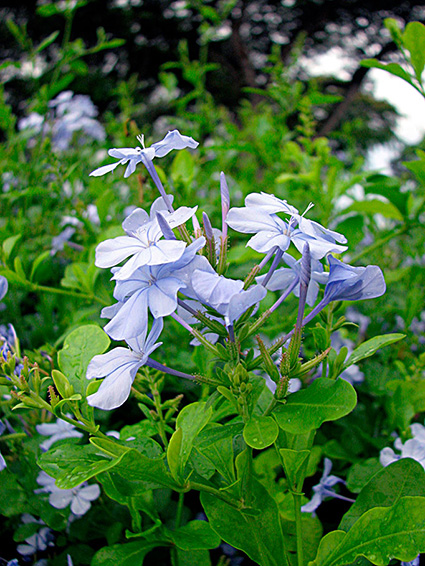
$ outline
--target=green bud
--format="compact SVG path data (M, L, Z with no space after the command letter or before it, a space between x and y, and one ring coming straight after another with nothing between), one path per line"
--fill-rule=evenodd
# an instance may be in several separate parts
M54 382L56 389L61 397L65 399L71 397L74 393L74 388L70 383L65 375L61 372L57 370L52 370L52 378Z
M272 380L276 383L278 383L280 378L280 374L278 369L274 363L269 352L268 351L263 342L257 334L256 338L259 346L260 352L266 371Z

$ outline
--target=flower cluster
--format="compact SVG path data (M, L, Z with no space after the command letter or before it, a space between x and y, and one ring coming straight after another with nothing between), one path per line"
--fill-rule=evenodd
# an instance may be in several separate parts
M71 91L63 91L54 99L49 104L52 115L52 119L48 121L38 113L33 112L27 117L20 119L17 126L21 130L26 130L33 134L37 134L42 133L51 135L54 149L62 151L68 149L70 143L74 132L80 131L90 138L103 141L106 135L103 126L95 118L99 112L88 95L76 95Z
M230 208L230 199L225 176L221 174L222 215L223 223L221 234L213 229L207 215L203 213L203 233L196 217L197 207L173 209L173 197L166 193L153 164L154 157L165 157L172 149L197 148L197 141L174 130L148 148L144 148L143 137L138 138L143 147L111 149L108 154L119 161L99 167L90 174L95 177L111 172L120 164L126 165L125 177L131 176L140 162L146 167L161 195L153 204L149 214L138 207L123 222L124 235L100 243L96 250L96 266L103 268L112 268L115 304L102 309L102 317L110 319L104 329L113 340L125 340L130 349L118 347L106 354L95 356L88 366L86 378L105 378L97 391L88 397L89 404L102 409L111 409L122 405L128 397L138 369L144 365L187 378L192 377L162 365L150 358L150 354L161 345L157 341L162 331L164 317L171 316L207 347L218 340L235 342L235 326L241 316L248 318L270 290L284 292L268 312L273 312L291 292L299 297L303 288L302 308L299 312L299 326L306 324L332 301L341 300L353 301L381 296L385 291L385 284L381 270L377 266L351 267L329 254L347 250L345 237L308 219L285 201L267 193L249 194L242 208ZM246 244L264 256L253 274L244 281L224 277L227 248L227 227L243 233L254 234ZM194 317L215 332L203 334L192 327ZM288 251L292 243L304 256L298 261ZM195 236L190 236L184 224L192 217ZM325 285L323 297L316 305L320 285ZM270 261L271 265L266 274L255 277ZM303 317L305 302L313 308L307 316ZM327 272L320 260L326 257L329 268ZM191 321L180 313L184 310L191 315ZM279 267L282 261L288 267Z

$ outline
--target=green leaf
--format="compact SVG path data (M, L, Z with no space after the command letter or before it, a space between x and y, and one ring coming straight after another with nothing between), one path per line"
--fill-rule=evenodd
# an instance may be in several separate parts
M396 206L390 202L386 202L381 200L375 199L370 200L358 201L352 204L344 209L344 214L352 212L360 212L368 214L380 214L386 218L402 221L404 220L404 216Z
M306 475L306 471L310 455L310 450L305 450L297 451L289 449L280 449L279 452L281 456L286 477L291 489L296 492L301 492L303 482Z
M186 406L179 414L176 421L176 431L171 439L168 451L168 461L174 477L182 479L185 477L185 467L190 457L195 439L211 418L212 412L212 407L207 407L205 402L197 402Z
M256 515L244 513L243 509L234 507L214 496L206 493L201 493L201 501L211 526L223 540L234 547L242 550L255 562L262 566L289 566L287 556L285 551L278 509L275 501L258 481L253 479L251 484L254 507L260 512Z
M192 183L195 168L194 159L188 150L183 150L178 152L172 163L171 168L171 176L174 184L181 183L188 186Z
M114 467L108 471L109 478L113 483L116 490L124 496L129 497L136 497L150 489L156 489L163 487L174 489L180 487L173 479L165 465L164 457L158 458L153 458L141 453L136 450L130 450L122 456Z
M31 268L30 276L29 279L31 282L34 281L36 275L38 270L43 264L47 260L51 260L51 255L50 250L47 250L43 252L33 261Z
M354 464L349 470L346 484L348 489L353 493L359 493L376 473L382 471L382 466L377 458L368 458L367 460L363 460Z
M237 423L237 426L233 425L220 425L216 424L210 428L205 428L199 436L195 445L196 449L212 463L214 467L224 478L230 484L236 480L234 467L233 436L242 430L242 423Z
M376 336L373 338L364 342L355 349L343 366L343 370L347 369L350 366L364 359L373 355L378 349L397 342L405 338L405 334L394 333L393 334L381 335Z
M220 538L206 521L194 520L174 531L168 531L168 534L177 547L183 550L194 550L213 549L220 545L221 540Z
M63 489L69 489L77 486L98 474L106 471L118 464L121 458L114 458L108 457L101 453L97 447L90 445L77 445L73 443L64 443L59 446L51 448L48 452L42 454L38 460L38 464L44 471L57 480L56 485Z
M104 331L95 325L86 325L78 328L73 331L66 337L63 348L58 353L58 360L61 371L65 374L77 393L84 395L88 384L86 377L87 367L92 358L96 355L104 353L109 346L110 340Z
M210 554L208 550L184 551L178 548L177 549L177 558L178 559L174 560L174 554L171 555L172 562L172 566L211 566L211 561Z
M417 80L421 83L421 77L425 64L425 26L419 22L409 22L406 26L402 36L402 41L404 45L410 53L411 62L414 69Z
M355 390L349 383L341 379L333 380L326 378L317 378L307 389L296 392L289 396L285 405L279 405L273 414L280 428L292 434L303 434L319 428L323 422L337 420L350 413L356 405L357 397Z
M425 497L403 497L391 507L375 507L366 512L358 519L347 533L343 531L333 531L322 539L316 559L312 562L310 566L340 566L351 564L359 557L364 557L377 566L386 566L393 559L404 561L411 561L420 553L425 551Z
M153 549L159 546L165 546L168 544L164 541L152 541L141 540L124 544L118 544L102 548L95 554L91 562L91 566L142 566L146 555Z
M53 32L39 44L35 50L35 53L39 53L45 49L52 43L53 43L58 36L60 32L58 31L54 31L56 32Z
M344 516L339 526L341 530L348 531L359 518L366 512L375 507L390 507L398 502L401 497L408 496L416 496L425 497L425 472L421 465L416 461L410 458L403 458L386 467L374 475L360 493L355 502Z
M10 237L3 241L2 246L3 253L5 261L7 261L11 255L15 247L22 237L21 233Z
M411 77L399 64L395 63L391 63L385 64L380 62L376 59L365 59L360 62L361 66L369 68L375 68L384 70L393 75L401 78L413 86L415 86L412 81Z
M246 424L244 428L243 434L245 442L252 448L261 450L273 444L275 441L279 433L279 429L274 419L269 416L253 416Z

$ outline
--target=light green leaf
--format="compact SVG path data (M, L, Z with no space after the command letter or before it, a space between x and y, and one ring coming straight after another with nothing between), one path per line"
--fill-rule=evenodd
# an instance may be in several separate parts
M11 255L15 247L22 237L21 233L10 237L3 241L2 246L2 247L4 258L7 261Z
M234 547L242 550L255 562L262 566L289 566L288 559L285 551L278 509L275 501L260 483L252 479L252 495L254 499L254 506L260 512L256 514L248 514L216 497L206 493L201 493L201 501L211 526L223 540Z
M343 531L333 531L322 539L316 559L312 562L310 566L341 566L351 564L359 557L364 557L377 566L386 566L393 559L404 561L411 561L420 553L425 551L425 497L403 497L390 507L375 507L366 512L358 519L347 533Z
M384 70L393 75L401 78L413 86L412 80L410 76L399 64L395 63L391 63L385 64L380 62L376 59L365 59L360 62L361 66L369 68L375 68Z
M220 538L206 521L194 520L174 531L168 531L168 534L177 547L183 550L199 550L216 548L220 544L221 540Z
M368 214L380 214L386 218L402 221L404 220L403 214L400 211L395 205L390 202L385 202L381 200L375 199L370 200L358 201L352 204L345 209L344 210L344 214L352 212L362 212Z
M394 333L393 334L381 335L376 336L373 338L364 342L355 349L343 366L343 370L347 369L350 366L364 359L373 355L378 349L397 342L405 338L405 334Z
M109 346L110 340L104 331L95 325L85 325L76 329L66 337L63 348L58 353L58 360L61 371L65 374L77 393L84 395L88 384L86 377L87 367L92 358L96 355L104 353Z
M402 41L404 45L410 53L412 66L413 66L417 80L421 83L421 77L425 64L425 26L419 22L409 22L406 26L402 36Z
M344 516L339 527L341 530L348 531L359 518L367 511L375 507L389 507L397 503L400 498L406 496L416 496L425 497L425 472L421 465L416 461L410 458L403 458L386 467L374 475L360 493L355 502Z
M323 422L337 420L350 413L356 407L357 396L353 387L343 379L332 380L327 378L318 378L306 389L294 393L289 396L285 405L279 405L273 414L280 428L292 434L303 434L319 428Z
M261 450L273 444L275 441L279 433L279 429L274 419L268 416L253 416L246 424L244 428L243 434L245 442L252 448Z
M167 455L170 468L175 478L183 479L185 475L185 467L190 457L193 447L194 442L201 430L206 426L212 415L212 407L207 407L205 402L197 402L186 406L179 414L176 421L176 430L171 440ZM177 432L180 428L181 433Z

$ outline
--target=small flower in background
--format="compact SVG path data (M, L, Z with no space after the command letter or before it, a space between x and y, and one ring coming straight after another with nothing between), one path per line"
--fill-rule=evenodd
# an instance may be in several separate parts
M127 342L131 349L118 347L105 354L94 356L88 365L86 377L88 379L105 377L97 392L87 397L87 401L89 405L105 410L109 410L119 407L126 401L130 394L132 384L138 371L146 362L150 354L163 343L157 341L163 329L163 318L154 319L150 333L146 338L147 330L136 338L128 339Z
M403 458L411 458L417 461L425 470L425 427L419 423L415 423L410 426L413 437L414 438L408 439L404 444L398 436L394 442L394 446L401 454L397 454L391 447L386 447L380 451L380 462L384 467L387 466L393 462Z
M74 132L80 131L90 138L100 141L104 140L106 136L103 126L94 118L99 113L88 95L76 95L71 91L63 91L54 99L50 101L49 106L52 110L53 114L51 120L47 120L42 116L36 113L31 113L28 117L18 120L18 130L28 130L29 134L34 136L42 132L46 135L52 135L52 140L53 148L62 151L68 149Z
M183 149L188 148L195 149L199 144L193 138L182 135L176 129L167 133L164 139L151 145L148 149L144 147L144 139L142 135L137 138L141 143L143 147L111 149L108 152L109 155L120 160L118 162L100 167L91 172L89 176L101 176L112 171L120 164L124 165L128 163L126 170L124 174L124 178L128 178L135 170L138 163L142 162L149 169L153 159L156 157L162 157L166 155L174 149Z
M74 425L61 419L57 419L56 423L44 423L35 426L38 433L44 436L49 436L51 437L40 444L40 449L43 451L47 451L52 445L54 443L60 440L68 438L80 438L84 435L75 429Z
M315 512L322 502L327 497L331 497L350 502L355 502L351 499L340 495L331 489L338 483L345 483L344 480L333 475L329 475L332 467L332 463L330 459L326 458L324 460L324 471L319 483L313 487L314 494L312 499L306 504L301 507L301 511L311 513Z
M40 551L46 550L48 546L54 546L53 539L53 534L50 528L44 526L31 536L25 539L25 544L19 544L17 547L17 552L23 556L30 556ZM22 521L24 524L35 523L40 525L44 525L44 522L36 519L32 516L28 514L24 514L22 517Z
M7 279L3 276L0 275L0 300L2 300L7 293L8 289L8 283Z
M419 566L420 562L420 555L419 555L411 561L407 562L402 561L400 562L400 566Z
M77 230L71 226L67 226L59 235L52 238L51 248L50 253L53 257L58 251L63 251L65 244L70 242L70 240Z
M71 489L61 489L55 485L55 479L51 477L46 473L42 471L37 478L37 483L43 487L34 490L34 493L49 493L49 501L52 506L58 509L63 509L70 505L70 509L73 514L78 517L83 515L91 508L91 502L98 498L100 494L100 488L98 484L91 484L89 485L85 482Z
M3 456L2 455L0 451L0 471L2 471L7 466ZM4 423L0 420L0 436L3 434L6 429L6 427Z

